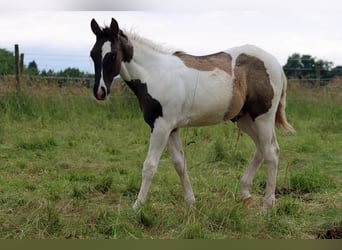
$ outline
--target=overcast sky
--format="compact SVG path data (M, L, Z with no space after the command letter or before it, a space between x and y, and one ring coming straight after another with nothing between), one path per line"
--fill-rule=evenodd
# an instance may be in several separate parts
M25 64L33 60L37 62L39 69L52 69L56 71L69 67L76 67L84 71L93 72L93 65L89 57L89 52L96 39L90 29L90 19L95 18L101 26L105 24L109 25L112 17L116 18L120 26L128 29L133 28L141 35L165 46L198 55L212 53L247 43L259 46L275 55L281 63L285 64L288 56L295 52L312 55L324 60L331 61L336 65L342 65L342 9L340 0L310 1L289 0L285 1L261 1L243 0L234 2L214 0L209 1L177 0L170 1L142 0L126 0L106 2L102 0L84 1L24 1L11 0L5 7L1 6L0 19L0 48L5 48L12 51L15 43L19 43L21 52L25 53ZM118 11L93 11L106 9Z

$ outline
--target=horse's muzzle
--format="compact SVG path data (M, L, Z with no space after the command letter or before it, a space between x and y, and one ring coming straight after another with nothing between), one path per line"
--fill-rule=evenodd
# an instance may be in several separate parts
M97 100L104 100L106 98L107 94L107 92L105 87L103 87L99 88L99 89L95 96Z

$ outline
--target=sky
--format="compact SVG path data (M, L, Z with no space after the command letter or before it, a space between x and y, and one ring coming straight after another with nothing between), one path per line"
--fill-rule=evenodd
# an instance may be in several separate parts
M19 44L21 53L25 53L25 65L34 59L40 70L49 69L56 71L62 70L68 67L76 67L83 71L94 73L93 64L88 54L95 41L95 37L90 30L90 21L94 17L100 25L109 25L112 17L118 21L120 28L133 29L141 35L166 47L184 51L191 54L200 55L213 53L248 43L256 45L270 52L279 60L281 64L285 64L288 56L294 53L309 54L318 58L333 62L335 66L342 65L342 34L341 30L342 18L342 5L341 0L309 1L289 0L285 1L251 0L229 1L213 0L208 1L192 0L174 0L170 1L150 0L124 0L118 1L92 0L27 1L11 0L10 3L0 0L0 38L0 47L13 51L15 44Z

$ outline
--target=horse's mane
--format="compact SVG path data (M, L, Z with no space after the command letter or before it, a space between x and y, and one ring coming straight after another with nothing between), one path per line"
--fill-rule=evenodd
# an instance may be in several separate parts
M174 53L175 50L174 50L167 48L161 44L156 43L151 40L141 36L133 29L129 30L123 29L124 30L120 30L120 33L125 36L127 36L130 41L135 42L139 44L144 45L149 48L160 53L165 54L170 54ZM109 26L105 26L102 30L102 36L106 38L111 39L112 35L112 31Z
M123 32L128 38L128 39L134 43L135 42L139 44L144 45L149 48L160 53L165 54L170 54L174 53L174 50L167 48L161 44L156 43L149 39L143 37L133 30L123 30Z

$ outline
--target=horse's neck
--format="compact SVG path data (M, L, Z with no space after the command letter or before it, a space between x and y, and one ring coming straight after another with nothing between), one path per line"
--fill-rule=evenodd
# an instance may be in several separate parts
M121 68L121 73L120 71L121 76L124 80L128 81L136 79L142 79L146 78L149 73L154 70L162 69L161 63L166 55L144 44L138 42L132 41L134 48L134 52L132 60L129 62L123 62Z

